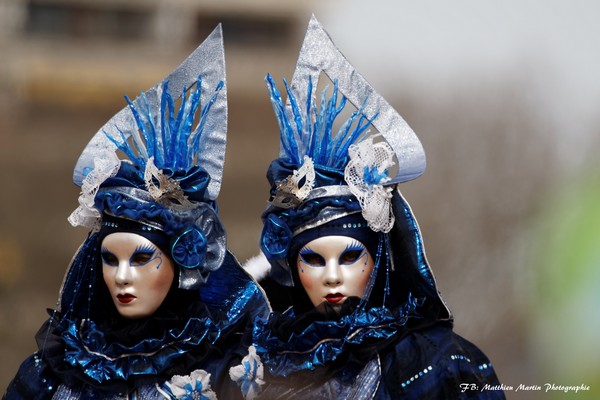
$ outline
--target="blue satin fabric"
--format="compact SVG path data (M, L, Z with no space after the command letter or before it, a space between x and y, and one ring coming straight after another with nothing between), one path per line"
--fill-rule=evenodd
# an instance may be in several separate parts
M171 210L151 200L147 192L129 187L115 187L108 190L102 188L96 196L96 207L106 213L120 218L147 223L152 226L159 226L168 242L163 250L167 252L180 268L180 288L188 289L197 288L205 282L210 272L220 267L224 259L226 251L226 236L225 231L214 209L206 203L197 203L195 208L187 211L181 211ZM144 231L134 232L145 236ZM161 243L155 243L160 247Z
M286 259L288 255L289 250L293 236L291 229L285 221L274 213L267 216L264 222L261 238L261 249L268 259Z
M172 329L166 332L162 338L149 338L141 341L132 346L125 346L119 343L106 343L103 332L98 329L96 323L90 320L61 322L60 326L65 327L61 335L66 347L65 360L71 365L80 369L88 376L98 382L105 382L112 379L125 380L136 375L156 375L177 363L179 357L205 344L210 347L220 339L231 334L233 329L256 318L265 318L268 313L268 306L261 292L256 285L239 266L237 260L228 252L221 268L211 274L207 283L200 288L199 297L208 310L208 314L189 319L184 328L180 330ZM85 306L83 301L81 304L72 304L73 309ZM182 309L187 306L182 304Z
M171 253L173 260L179 265L185 268L196 268L204 264L207 247L207 240L203 232L196 228L192 227L179 236L173 243Z
M206 341L212 344L219 338L220 331L214 322L209 318L191 318L180 332L172 328L161 338L150 338L139 342L132 346L128 347L118 343L107 343L103 332L99 330L93 321L85 320L78 324L72 321L68 325L68 329L61 334L65 344L65 361L71 365L80 369L88 376L97 382L102 383L113 379L126 380L135 375L156 375L175 364L179 356Z
M410 250L407 254L410 258L410 263L403 268L415 269L422 280L426 285L418 284L422 287L426 287L431 295L438 298L441 302L441 298L437 289L434 277L425 255L423 240L418 224L409 205L398 193L394 193L392 200L393 210L396 220L393 229L397 234L397 238L402 240L405 247Z
M199 290L200 299L208 308L212 315L220 315L215 320L224 332L231 326L240 322L251 323L253 318L265 319L268 315L270 310L263 293L253 279L239 266L239 262L231 253L227 252L223 265L216 271L212 272L206 284L201 286Z
M283 180L294 173L294 171L299 169L302 166L293 162L287 158L277 158L271 163L267 172L267 178L271 186L271 194L273 194L277 187L276 183ZM332 168L320 165L315 163L315 187L345 185L344 174L344 169Z
M190 221L183 221L177 218L173 212L160 204L153 202L147 193L148 198L133 197L142 193L139 191L134 193L127 185L110 190L101 189L96 196L95 201L97 208L103 212L119 217L135 221L150 223L152 225L158 225L168 236L184 229L186 225L190 225Z
M299 334L292 334L286 339L278 336L268 321L256 321L253 333L254 344L264 364L272 375L285 377L296 372L307 370L313 370L320 366L325 366L336 360L346 350L348 345L356 346L369 341L384 341L391 338L398 333L399 329L406 324L409 318L420 318L419 309L426 300L410 297L403 306L393 310L383 307L379 307L367 309L360 307L352 313L343 316L337 321L314 321ZM281 315L279 322L296 318L292 311Z
M108 343L105 332L100 327L104 320L89 316L91 311L112 305L96 302L94 288L103 283L92 266L98 266L98 235L91 235L77 254L65 279L61 300L61 318L52 316L48 325L37 335L40 357L25 362L7 392L9 399L19 399L26 393L34 393L44 399L50 398L60 384L66 384L75 391L83 390L95 393L102 398L117 388L135 387L180 367L182 360L188 363L197 357L197 367L211 372L211 384L215 390L227 392L227 398L237 398L239 391L236 384L229 379L228 369L239 362L236 354L244 355L248 345L241 342L242 335L254 318L265 319L269 312L269 308L261 291L253 280L240 268L237 260L228 252L221 267L210 275L206 284L201 286L197 293L200 301L206 308L190 316L180 328L167 328L162 336L146 337L127 345L114 341ZM61 380L64 374L68 375L68 383ZM181 304L182 312L187 308L188 304Z
M360 204L354 197L343 197L335 198L329 197L324 199L313 200L306 203L300 208L293 208L285 210L277 209L269 209L262 215L264 222L263 229L261 235L261 249L269 261L273 262L286 259L292 242L294 229L307 223L317 217L320 211L327 207L335 208L348 213L361 211Z
M162 173L177 182L188 199L192 201L202 202L207 201L206 192L211 179L208 173L201 166L193 166L186 169L181 169L161 168ZM147 190L144 175L145 171L138 165L125 162L122 162L116 176L108 179L102 183L101 188L122 187L134 187L143 190Z

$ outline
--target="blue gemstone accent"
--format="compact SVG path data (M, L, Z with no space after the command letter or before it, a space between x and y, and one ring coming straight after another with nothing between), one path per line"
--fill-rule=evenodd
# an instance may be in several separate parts
M460 355L451 355L451 359L454 360L464 360L468 362L472 362L471 361L468 357L458 354Z
M487 364L483 364L478 367L478 369L482 371L483 370L488 368L492 368L492 364L490 363L485 363Z
M432 366L429 366L422 371L420 371L408 380L406 382L402 383L402 386L403 388L409 385L413 382L422 377L430 371L432 370Z

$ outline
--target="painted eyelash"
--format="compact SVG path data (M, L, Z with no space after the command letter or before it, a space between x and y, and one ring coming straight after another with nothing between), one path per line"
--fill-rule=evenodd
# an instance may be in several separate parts
M112 252L107 249L109 248L103 247L102 246L100 253L102 258L103 257L106 255L113 255L113 253Z
M360 253L352 263L353 263L357 262L367 254L366 249L366 247L361 243L357 241L354 241L349 244L346 247L341 253L338 259L339 266L340 265L347 265L347 263L342 263L342 258L345 254L349 252L356 251L360 252ZM368 256L367 255L367 260L365 261L365 265L368 260Z
M359 242L357 241L353 241L352 243L348 244L342 253L342 254L347 251L361 251L365 250L365 246Z
M114 256L115 255L106 248L107 247L102 247L100 253L101 259L103 264L110 265L108 266L113 266L111 263L106 260L106 257L110 256Z
M322 265L317 265L312 263L305 258L305 256L317 256L322 258L322 256L318 253L313 250L309 247L303 247L299 252L301 262L307 265L315 267L317 266L321 266ZM305 270L301 270L302 273Z
M149 244L144 244L146 245L138 245L134 251L133 254L142 253L154 253L156 250L157 249L153 246Z
M299 253L301 255L316 254L318 254L309 247L307 246L303 248L302 248Z
M131 256L131 261L137 254L150 254L150 259L144 263L139 265L146 265L153 261L157 259L160 261L156 267L158 270L162 265L162 258L160 257L161 253L157 253L158 248L149 244L139 245L133 252ZM134 262L129 264L134 265Z

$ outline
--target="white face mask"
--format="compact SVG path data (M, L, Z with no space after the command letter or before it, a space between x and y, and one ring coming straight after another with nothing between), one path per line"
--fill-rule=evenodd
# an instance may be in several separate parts
M174 267L170 259L147 238L133 233L119 232L107 235L102 242L101 251L103 266L103 277L117 310L124 318L137 319L151 316L162 304L168 293L174 278Z
M362 298L369 281L370 275L374 267L374 260L364 245L354 238L343 236L325 236L313 240L305 245L299 252L297 259L298 274L301 282L312 304L316 307L325 302L339 309L347 298L351 296Z

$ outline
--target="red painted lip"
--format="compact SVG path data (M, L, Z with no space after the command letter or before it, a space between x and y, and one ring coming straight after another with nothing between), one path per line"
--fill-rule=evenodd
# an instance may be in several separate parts
M128 293L124 294L121 294L117 295L117 300L118 298L119 302L127 304L134 300L137 297L133 295Z
M324 297L330 303L337 303L343 300L345 296L339 293L334 293L336 294L330 294Z

